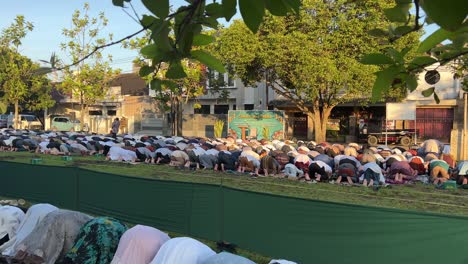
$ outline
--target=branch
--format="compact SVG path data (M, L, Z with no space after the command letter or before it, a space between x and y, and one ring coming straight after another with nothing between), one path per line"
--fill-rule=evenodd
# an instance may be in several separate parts
M61 67L54 69L56 71L60 71L66 69L67 69L78 64L92 56L95 53L99 50L108 47L118 44L139 34L145 31L151 27L152 27L154 23L144 27L140 30L134 33L115 41L99 46L95 47L91 52L82 58L77 61L73 62L72 64ZM168 19L172 18L178 14L187 10L191 10L190 6L188 6L184 8L181 8L177 11L173 13L168 15Z
M118 44L139 34L143 32L149 28L152 24L151 25L144 27L140 30L132 34L113 42L108 43L100 46L95 47L91 52L82 58L69 65L57 68L56 70L59 71L69 68L78 64L92 56L95 53L99 50L104 48Z
M421 24L420 26L419 21L420 15L419 17L420 9L419 0L414 0L415 8L416 12L415 17L415 24L413 28L409 31L401 35L390 39L389 41L392 43L401 38L413 32L419 31L421 28Z
M415 25L413 29L415 31L419 30L422 27L419 24L419 13L420 11L419 0L414 0L415 7L416 11L415 18Z
M457 58L462 56L468 54L468 50L466 50L460 53L456 54L455 54L449 57L438 61L441 65L456 59ZM408 71L411 72L422 70L426 67L431 65L434 63L428 63L420 65L416 64L412 64L410 63L407 65L415 65L416 67Z
M285 87L279 83L275 80L274 83L279 86L284 90L279 89L274 85L271 86L273 89L275 91L281 95L282 95L293 102L299 109L305 112L314 112L312 108L312 110L307 107L305 101L297 96L296 94L292 94L291 92L287 92Z

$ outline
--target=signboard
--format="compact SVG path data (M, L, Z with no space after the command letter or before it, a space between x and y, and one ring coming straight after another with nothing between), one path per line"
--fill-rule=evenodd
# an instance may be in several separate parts
M389 120L415 120L416 118L416 103L414 102L409 102L407 103L387 103L386 106L386 119Z
M284 139L284 126L285 120L283 111L263 110L230 110L228 113L228 134L238 138L247 139L245 138L266 139L270 140L275 139Z

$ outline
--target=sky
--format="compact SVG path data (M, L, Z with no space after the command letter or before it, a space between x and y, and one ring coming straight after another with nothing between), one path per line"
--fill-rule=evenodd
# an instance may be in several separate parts
M44 60L48 60L54 51L62 61L69 61L60 48L60 43L67 41L62 35L62 29L71 27L71 17L75 10L82 9L85 2L88 2L90 6L90 17L96 17L100 12L104 12L109 21L108 25L103 33L107 34L112 31L115 40L131 34L141 29L141 27L119 7L114 6L111 0L0 0L4 3L0 9L0 29L6 28L13 22L16 15L24 15L25 19L33 23L34 27L33 31L28 33L22 44L20 50L22 54L27 56L34 61ZM138 52L122 48L119 44L105 49L104 54L111 53L114 61L110 65L115 68L121 68L123 72L129 72L131 69L131 62ZM148 12L143 6L139 0L132 0L133 5L140 16ZM180 0L171 1L175 8L185 2ZM132 14L132 10L127 10Z
M0 29L7 27L13 22L16 15L24 15L26 19L34 24L34 30L28 34L24 40L20 50L22 54L27 56L34 61L39 62L39 60L49 60L51 54L55 52L62 61L71 62L60 49L60 43L67 41L62 35L62 29L71 27L71 18L74 11L78 9L82 9L85 2L88 2L90 6L90 16L93 17L97 16L99 12L104 12L109 21L108 25L103 33L107 34L112 32L114 36L114 40L127 36L141 29L141 26L130 17L119 7L114 6L111 0L0 0L4 2L0 10ZM136 56L138 52L124 49L118 44L104 50L104 54L112 53L113 61L110 65L114 68L120 68L124 72L131 72L131 62ZM140 16L148 12L141 3L141 0L133 0L132 3L137 12ZM182 0L171 0L174 9L186 2ZM424 37L434 31L434 27L427 29ZM233 18L240 18L239 13ZM134 13L129 9L127 9L129 13Z

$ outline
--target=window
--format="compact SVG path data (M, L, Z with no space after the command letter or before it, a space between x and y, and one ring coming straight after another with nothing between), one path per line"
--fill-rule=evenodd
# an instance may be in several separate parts
M433 85L440 81L440 75L438 71L436 70L429 70L431 71L427 71L425 75L425 80L428 84Z
M209 69L208 70L207 74L208 76L208 84L207 82L208 87L234 87L234 79L230 77L227 73L223 74L220 73L216 71Z
M214 108L214 114L228 114L229 109L229 105L215 105Z
M107 115L110 116L115 116L116 114L116 110L107 110Z
M194 113L197 114L210 114L210 105L201 105L201 107L199 108L194 109Z
M244 110L253 110L254 108L254 104L244 104Z
M94 115L94 116L98 115L102 115L102 110L90 110L89 113L89 115Z
M236 110L237 106L236 108L236 104L235 106L234 104L232 110Z

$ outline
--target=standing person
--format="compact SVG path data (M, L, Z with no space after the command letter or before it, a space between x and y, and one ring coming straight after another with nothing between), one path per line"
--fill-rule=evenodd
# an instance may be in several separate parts
M116 138L117 134L119 131L120 123L119 118L115 118L112 124L112 137L115 138Z

